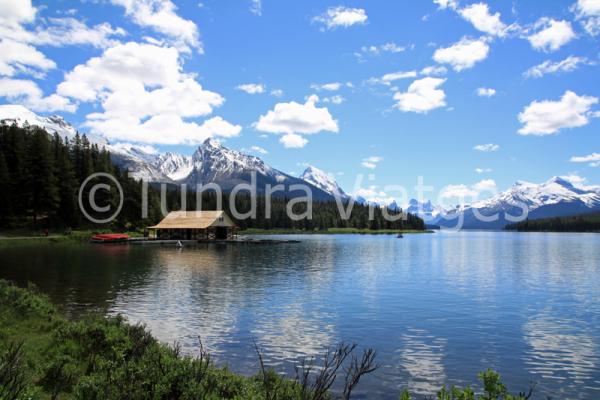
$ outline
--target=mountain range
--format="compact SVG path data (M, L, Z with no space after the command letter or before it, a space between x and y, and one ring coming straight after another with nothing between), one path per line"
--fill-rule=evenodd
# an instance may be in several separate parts
M252 176L255 172L258 193L263 193L267 185L273 186L280 184L286 189L278 194L289 197L304 196L304 191L291 190L290 185L305 184L311 187L314 200L333 200L337 195L346 201L351 198L330 175L313 166L309 166L299 177L291 176L268 165L261 158L230 149L213 139L207 139L191 156L169 152L161 154L146 146L117 143L113 144L100 137L88 135L90 141L108 149L114 162L121 168L129 171L132 177L157 183L185 184L195 187L199 184L217 183L226 193L239 183L250 183ZM576 185L566 178L554 177L541 184L519 181L507 190L485 200L468 205L447 209L434 205L431 201L419 202L413 199L403 208L407 212L418 215L428 223L448 228L457 226L459 220L463 229L500 229L511 222L510 217L524 217L523 206L528 209L527 219L565 216L600 211L600 187ZM27 124L40 126L52 134L56 133L71 140L78 131L60 116L40 116L20 105L0 105L0 122L7 124L15 123L20 126ZM399 210L400 206L394 202L383 204L356 196L352 199L359 203ZM497 220L483 221L477 215L489 216L498 215Z

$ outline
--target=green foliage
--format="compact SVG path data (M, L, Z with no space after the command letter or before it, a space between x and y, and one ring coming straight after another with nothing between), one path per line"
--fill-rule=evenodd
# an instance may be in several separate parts
M572 216L527 220L514 224L510 224L505 227L506 230L513 230L523 232L578 232L600 232L600 213L592 213L590 214L585 214Z

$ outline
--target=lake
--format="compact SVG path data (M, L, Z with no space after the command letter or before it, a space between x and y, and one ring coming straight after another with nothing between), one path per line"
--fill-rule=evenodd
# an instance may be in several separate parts
M511 391L526 391L531 381L537 382L536 399L550 394L555 398L598 398L600 394L600 234L573 234L488 232L438 232L431 234L405 235L403 240L391 235L312 235L294 236L300 243L272 245L224 245L208 244L182 249L152 246L78 245L17 246L0 248L0 277L21 282L32 281L68 314L75 316L90 309L123 314L132 322L144 322L160 340L170 343L178 341L187 352L195 354L200 336L219 364L227 364L235 371L251 375L259 370L253 339L262 350L268 366L293 376L293 364L304 357L320 355L325 347L344 341L375 348L381 368L359 384L359 397L396 399L403 386L418 394L432 394L444 384L476 384L476 373L489 367L498 370Z

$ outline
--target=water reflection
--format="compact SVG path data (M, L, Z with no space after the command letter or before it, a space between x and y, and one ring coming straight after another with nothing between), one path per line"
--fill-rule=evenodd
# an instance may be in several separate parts
M400 341L402 346L398 351L400 355L400 365L407 370L410 377L406 385L411 393L429 395L436 392L446 381L446 377L445 368L443 364L443 359L445 351L446 340L442 338L437 338L424 330L420 329L410 328L406 333L402 335Z

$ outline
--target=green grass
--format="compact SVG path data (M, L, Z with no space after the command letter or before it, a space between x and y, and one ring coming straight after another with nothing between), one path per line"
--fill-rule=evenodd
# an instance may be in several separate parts
M238 231L240 234L263 235L295 234L353 234L386 235L402 233L407 234L434 233L430 230L406 230L384 229L376 230L352 228L330 228L326 230L309 230L287 229L281 229L277 228L271 229L261 229L252 228Z
M36 231L21 229L20 230L0 231L0 246L16 246L26 244L28 245L33 244L47 245L56 244L76 244L87 243L92 235L99 233L111 233L111 230L75 230L68 234L63 231L50 230L48 236L42 235L42 231ZM143 232L133 231L135 232L125 232L132 237L139 237L143 236Z

